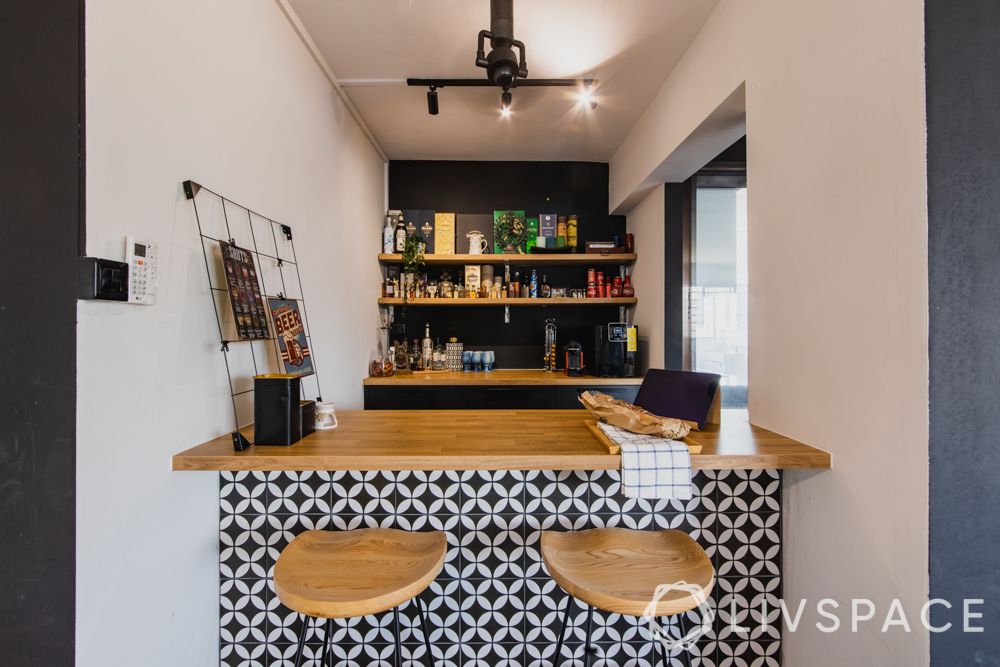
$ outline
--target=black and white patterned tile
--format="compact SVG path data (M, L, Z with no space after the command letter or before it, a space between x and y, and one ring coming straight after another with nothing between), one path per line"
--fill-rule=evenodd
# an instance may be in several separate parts
M646 501L622 497L618 471L576 471L228 472L220 474L220 664L243 667L291 667L303 619L279 603L273 589L273 567L283 548L304 530L343 530L381 526L416 531L445 531L449 546L442 572L421 597L427 609L434 661L428 658L414 602L399 609L402 664L415 667L433 664L449 667L549 667L554 664L557 635L567 598L544 569L538 545L542 531L617 526L643 530L677 529L687 532L707 550L719 575L709 603L717 615L712 627L691 653L695 667L774 667L780 664L779 602L781 594L781 477L778 471L698 471L691 500ZM607 667L651 667L659 664L659 650L641 620L594 610L592 665ZM338 667L395 665L393 613L386 614L334 621L332 663ZM574 601L559 665L582 665L586 607ZM309 626L304 664L318 667L326 623ZM670 658L671 667L683 664L677 653ZM698 622L697 612L690 613L690 623Z

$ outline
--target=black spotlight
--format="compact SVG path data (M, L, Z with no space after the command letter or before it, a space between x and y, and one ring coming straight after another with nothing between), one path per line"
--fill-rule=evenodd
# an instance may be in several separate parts
M504 111L509 111L511 107L512 103L512 93L508 90L503 90L501 97L501 109Z
M439 115L439 106L436 88L432 86L427 93L427 101L428 113L431 115Z

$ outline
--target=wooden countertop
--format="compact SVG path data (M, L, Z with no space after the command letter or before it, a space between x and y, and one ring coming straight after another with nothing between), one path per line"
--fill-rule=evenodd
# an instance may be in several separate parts
M457 371L435 372L422 372L384 377L366 377L362 383L367 386L452 386L456 385L499 386L562 385L575 386L601 386L620 385L637 386L642 384L642 378L605 378L593 376L571 377L564 375L562 371L549 372L531 369L506 369L487 372L467 372Z
M173 469L198 471L249 470L265 471L344 470L602 470L619 468L620 456L610 454L583 425L590 416L586 410L418 410L414 411L339 411L339 429L316 432L290 447L255 446L243 452L234 452L230 435L223 436L173 456ZM702 453L691 456L694 469L775 469L830 468L830 454L742 421L734 421L718 426L708 426L704 432L693 432L690 439L703 445ZM244 430L251 438L252 426Z

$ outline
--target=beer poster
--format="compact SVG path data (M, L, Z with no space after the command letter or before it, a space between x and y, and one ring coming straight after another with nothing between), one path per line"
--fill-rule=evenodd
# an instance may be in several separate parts
M303 323L297 301L291 300L268 298L268 304L286 374L307 375L314 372L311 355L306 337Z
M219 241L233 315L239 340L259 340L269 338L269 330L258 278L253 257L250 251L223 241Z

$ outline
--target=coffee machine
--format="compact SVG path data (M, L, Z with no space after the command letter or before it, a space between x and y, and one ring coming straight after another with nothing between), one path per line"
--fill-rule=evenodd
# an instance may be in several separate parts
M638 334L637 327L623 322L612 322L595 326L594 332L595 338L595 350L592 369L593 375L603 377L634 377L637 370L638 344Z

